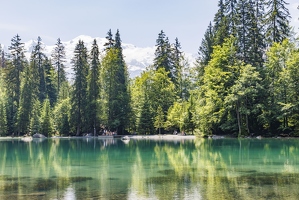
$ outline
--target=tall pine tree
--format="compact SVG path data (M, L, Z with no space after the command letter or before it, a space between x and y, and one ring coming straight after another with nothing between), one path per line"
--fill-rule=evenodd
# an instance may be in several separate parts
M73 67L74 73L74 80L72 96L71 101L72 102L71 119L72 123L75 128L76 135L79 135L84 132L87 131L87 110L88 106L87 99L87 84L88 86L87 78L89 69L88 66L88 62L87 57L88 59L87 50L83 41L79 40L79 41L75 48L74 52L74 56L72 60Z
M290 24L289 26L290 20L290 15L289 11L287 7L288 3L284 0L268 0L266 3L268 10L265 17L266 32L267 42L268 46L270 46L275 42L282 42L286 37L287 39L290 35Z
M170 45L168 37L167 38L163 30L160 30L162 31L158 34L158 38L156 41L156 46L154 62L154 66L156 70L157 70L164 67L165 71L169 72L168 75L173 81L174 77L173 70L172 56L172 52L171 45Z
M21 39L19 35L17 35L12 38L11 42L11 46L9 46L10 54L10 58L11 62L9 63L7 72L6 77L7 83L6 81L7 87L8 100L7 115L8 131L10 134L17 133L16 121L17 117L17 112L19 105L21 86L21 75L23 71L26 64L25 56L24 43L21 42Z
M102 119L107 128L111 130L116 131L120 134L123 134L127 125L130 114L130 97L128 87L128 73L126 64L125 64L122 52L121 41L119 32L118 30L115 36L115 41L114 45L110 48L106 49L106 54L102 60L101 81L101 85L102 89L101 94L102 100L102 107L104 114ZM108 41L109 43L109 36Z
M91 58L90 64L91 70L90 68L88 82L89 82L88 89L88 96L89 104L88 102L89 108L88 107L89 115L89 121L88 119L89 126L89 130L93 130L95 135L96 133L96 128L100 126L97 114L99 111L98 100L100 96L99 97L100 88L100 84L99 80L100 76L100 68L99 53L99 49L96 40L94 40L92 46L92 48L90 54L90 60Z
M52 60L53 64L55 67L57 71L57 90L59 94L61 83L64 81L66 81L66 77L64 68L65 68L64 64L62 63L66 62L65 59L66 57L65 52L65 48L63 44L61 42L60 38L58 38L54 49L52 53Z

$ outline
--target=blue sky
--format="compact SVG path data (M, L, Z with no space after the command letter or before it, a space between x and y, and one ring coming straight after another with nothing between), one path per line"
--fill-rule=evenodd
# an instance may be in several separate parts
M68 41L80 35L88 35L94 37L105 37L108 30L111 28L114 34L118 28L120 30L121 38L124 43L130 43L140 47L149 47L154 46L159 32L163 30L169 38L172 43L177 36L185 52L196 53L204 33L209 23L213 18L217 10L217 6L218 0L83 0L0 0L0 43L6 45L10 45L10 40L14 35L19 34L23 42L36 38L40 36L45 44L50 45L54 45L58 37L63 41ZM298 32L299 22L299 10L295 10L299 4L297 0L287 0L291 4L288 6L292 16L292 26L296 25L296 32Z

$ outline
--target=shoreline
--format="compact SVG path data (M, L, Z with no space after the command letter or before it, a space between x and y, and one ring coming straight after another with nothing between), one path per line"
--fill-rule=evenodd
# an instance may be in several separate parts
M141 139L158 140L178 140L185 139L192 140L196 139L196 136L194 135L183 135L185 136L177 135L172 135L169 134L165 135L135 135L131 136L129 135L127 136L131 139L135 139L139 140Z
M125 136L129 136L129 139L136 140L188 140L194 140L198 138L209 139L214 139L212 140L221 139L229 139L227 138L233 139L231 138L238 139L259 139L257 140L264 139L298 139L298 137L263 137L259 136L255 137L245 137L239 138L224 136L216 136L216 135L209 137L206 138L200 137L193 135L175 135L169 134L161 135L163 134L159 135L120 135L108 136L104 135L94 136L54 136L46 138L34 138L31 136L26 137L22 136L16 137L8 136L0 137L0 140L20 140L28 138L30 138L34 140L53 139L120 139Z

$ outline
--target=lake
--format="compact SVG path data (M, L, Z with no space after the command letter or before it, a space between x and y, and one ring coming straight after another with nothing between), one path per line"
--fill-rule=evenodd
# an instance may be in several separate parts
M92 138L70 139L51 139L34 139L28 143L18 139L0 139L0 199L39 199L163 199L211 199L299 199L299 139L211 139L181 140L167 141L162 140L132 139L127 144L119 139L104 139Z

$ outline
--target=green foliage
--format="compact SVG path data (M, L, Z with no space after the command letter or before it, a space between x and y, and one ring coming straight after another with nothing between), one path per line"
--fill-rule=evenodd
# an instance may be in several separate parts
M98 128L100 124L99 125L99 120L97 114L98 111L99 113L99 106L98 102L100 90L100 83L99 79L100 75L100 70L99 51L98 46L96 40L94 40L90 54L91 62L90 66L91 66L88 77L88 113L89 111L88 118L88 122L89 124L88 129L91 130Z
M26 64L24 52L24 43L21 42L21 39L19 35L17 35L12 38L11 42L11 46L9 46L10 53L11 59L7 64L6 74L5 74L7 92L8 97L7 114L8 132L11 134L16 134L17 132L17 112L19 105L20 94L21 86L21 75L23 71Z
M7 134L7 123L6 106L6 88L4 87L0 87L0 136L6 136ZM3 74L3 70L1 68L0 71L0 85L3 86L4 84Z
M37 86L38 88L37 95L41 103L42 102L46 99L47 95L46 89L45 68L44 64L45 60L45 54L41 51L43 51L43 47L41 41L42 41L40 37L38 37L37 42L37 44L32 52L31 58L31 62L36 71L36 75L35 77L37 80Z
M60 38L58 38L51 56L52 56L52 60L53 64L56 68L57 74L57 88L58 94L60 91L60 87L62 82L66 81L65 72L63 63L65 62L65 48L63 44L61 42Z
M186 105L183 104L185 103L174 102L174 103L169 109L167 117L167 120L165 124L165 127L169 129L178 130L176 129L181 130L183 129L184 121L185 121L184 119L186 114L185 109L184 109Z
M173 71L172 54L171 46L168 38L165 34L163 30L160 30L162 31L158 34L158 38L156 41L156 49L155 53L154 66L156 70L161 69L159 68L164 68L166 72L169 72L168 75L172 80L174 77Z
M257 134L266 135L280 134L299 135L299 93L298 86L299 54L297 41L285 40L290 34L288 9L284 0L218 0L218 9L213 21L208 27L199 49L199 56L195 68L191 68L185 57L178 39L172 45L163 30L160 32L156 41L156 49L153 64L133 80L129 80L128 70L124 58L119 29L114 38L110 29L107 34L107 41L101 61L99 49L95 39L89 53L81 39L76 46L72 61L74 76L72 81L67 80L64 69L65 53L63 43L58 39L50 61L44 54L40 36L32 52L30 62L26 61L24 55L24 45L18 35L13 37L8 56L0 49L1 56L0 97L0 135L41 133L48 135L55 133L63 135L90 133L105 128L121 134L131 131L140 134L153 134L157 128L160 134L176 130L203 135L226 134L245 136Z
M35 82L33 82L33 75L32 71L33 69L31 65L30 67L26 67L23 76L21 88L20 103L18 109L17 126L18 124L18 132L25 134L29 134L30 130L30 126L31 112L33 107L33 103L36 98L37 98L36 94L34 90L35 86Z
M221 48L221 46L215 46L213 53L212 58L208 65L205 69L204 80L203 79L204 84L201 89L201 97L199 97L199 105L201 106L196 108L196 111L199 115L199 128L203 134L211 134L219 131L221 124L228 112L225 108L224 104L224 100L228 93L228 89L233 85L235 77L239 76L238 75L238 71L234 65L236 63L235 58L236 51L234 45L234 38L232 37L226 41Z
M279 127L281 132L287 133L294 128L294 119L297 115L298 105L297 97L298 91L297 90L298 79L296 75L295 75L298 71L298 50L289 40L285 40L281 43L274 43L267 53L266 70L266 78L267 88L269 93L265 112L263 116L266 122L267 128L272 132L276 132L279 125Z
M125 64L122 52L121 43L119 32L117 32L115 42L116 40L115 46L111 46L110 48L106 49L106 55L103 57L101 65L102 67L100 74L101 80L100 84L101 86L101 90L100 94L101 98L101 108L100 108L103 113L101 117L102 124L106 126L109 130L116 130L120 134L124 134L125 128L129 127L128 126L129 118L131 112L130 103L130 96L128 88L129 83L128 80L128 73L126 64ZM110 43L109 38L108 39L108 43Z
M54 120L54 124L56 125L57 132L61 135L68 136L70 132L70 122L69 124L70 116L71 105L70 102L70 98L65 98L67 99L63 99L57 103L53 111Z
M73 63L74 77L73 91L71 97L71 102L72 106L71 113L71 120L72 124L75 129L76 135L79 135L84 132L88 131L87 126L87 115L88 111L87 92L88 83L87 78L89 70L88 65L87 54L87 50L85 46L83 41L80 40L76 46L75 50L74 51L74 56L72 62Z
M204 35L204 37L202 40L201 45L199 48L199 53L198 51L199 57L197 61L200 66L206 66L208 63L210 61L213 50L214 42L214 35L212 23L210 21L210 23Z
M290 36L290 24L289 26L290 20L290 16L289 11L287 7L288 3L284 0L267 0L266 3L268 10L265 17L265 23L267 27L266 32L267 41L270 45L275 42L281 42L289 36Z
M152 108L150 98L148 91L150 89L151 79L152 74L153 76L153 71L145 71L139 76L141 77L136 77L132 82L131 87L130 85L131 101L132 113L134 113L134 124L136 124L136 127L138 134L149 134L154 132L154 128L153 119L154 114Z
M46 91L46 95L50 101L50 104L52 108L57 101L57 95L58 97L57 88L57 84L55 80L56 80L56 72L54 68L51 64L49 60L46 57L44 64L45 73Z
M45 99L45 100L42 107L41 120L41 134L45 135L47 137L51 136L53 132L52 115L50 104L50 103L49 99Z
M245 135L249 135L253 129L249 119L256 112L257 106L254 101L258 96L259 91L261 91L261 87L260 83L261 79L258 73L255 68L249 65L240 65L238 67L240 71L239 77L237 79L234 84L229 90L229 94L225 98L225 107L235 110L236 120L238 127L238 136ZM255 119L254 123L258 123Z
M36 133L40 133L41 127L41 120L40 118L41 114L40 103L38 99L37 99L33 101L33 107L31 112L32 114L32 116L30 120L30 125L31 133L32 135Z
M161 134L161 128L165 127L164 126L165 118L164 113L161 106L158 106L157 112L154 123L155 128L158 129L158 133Z

